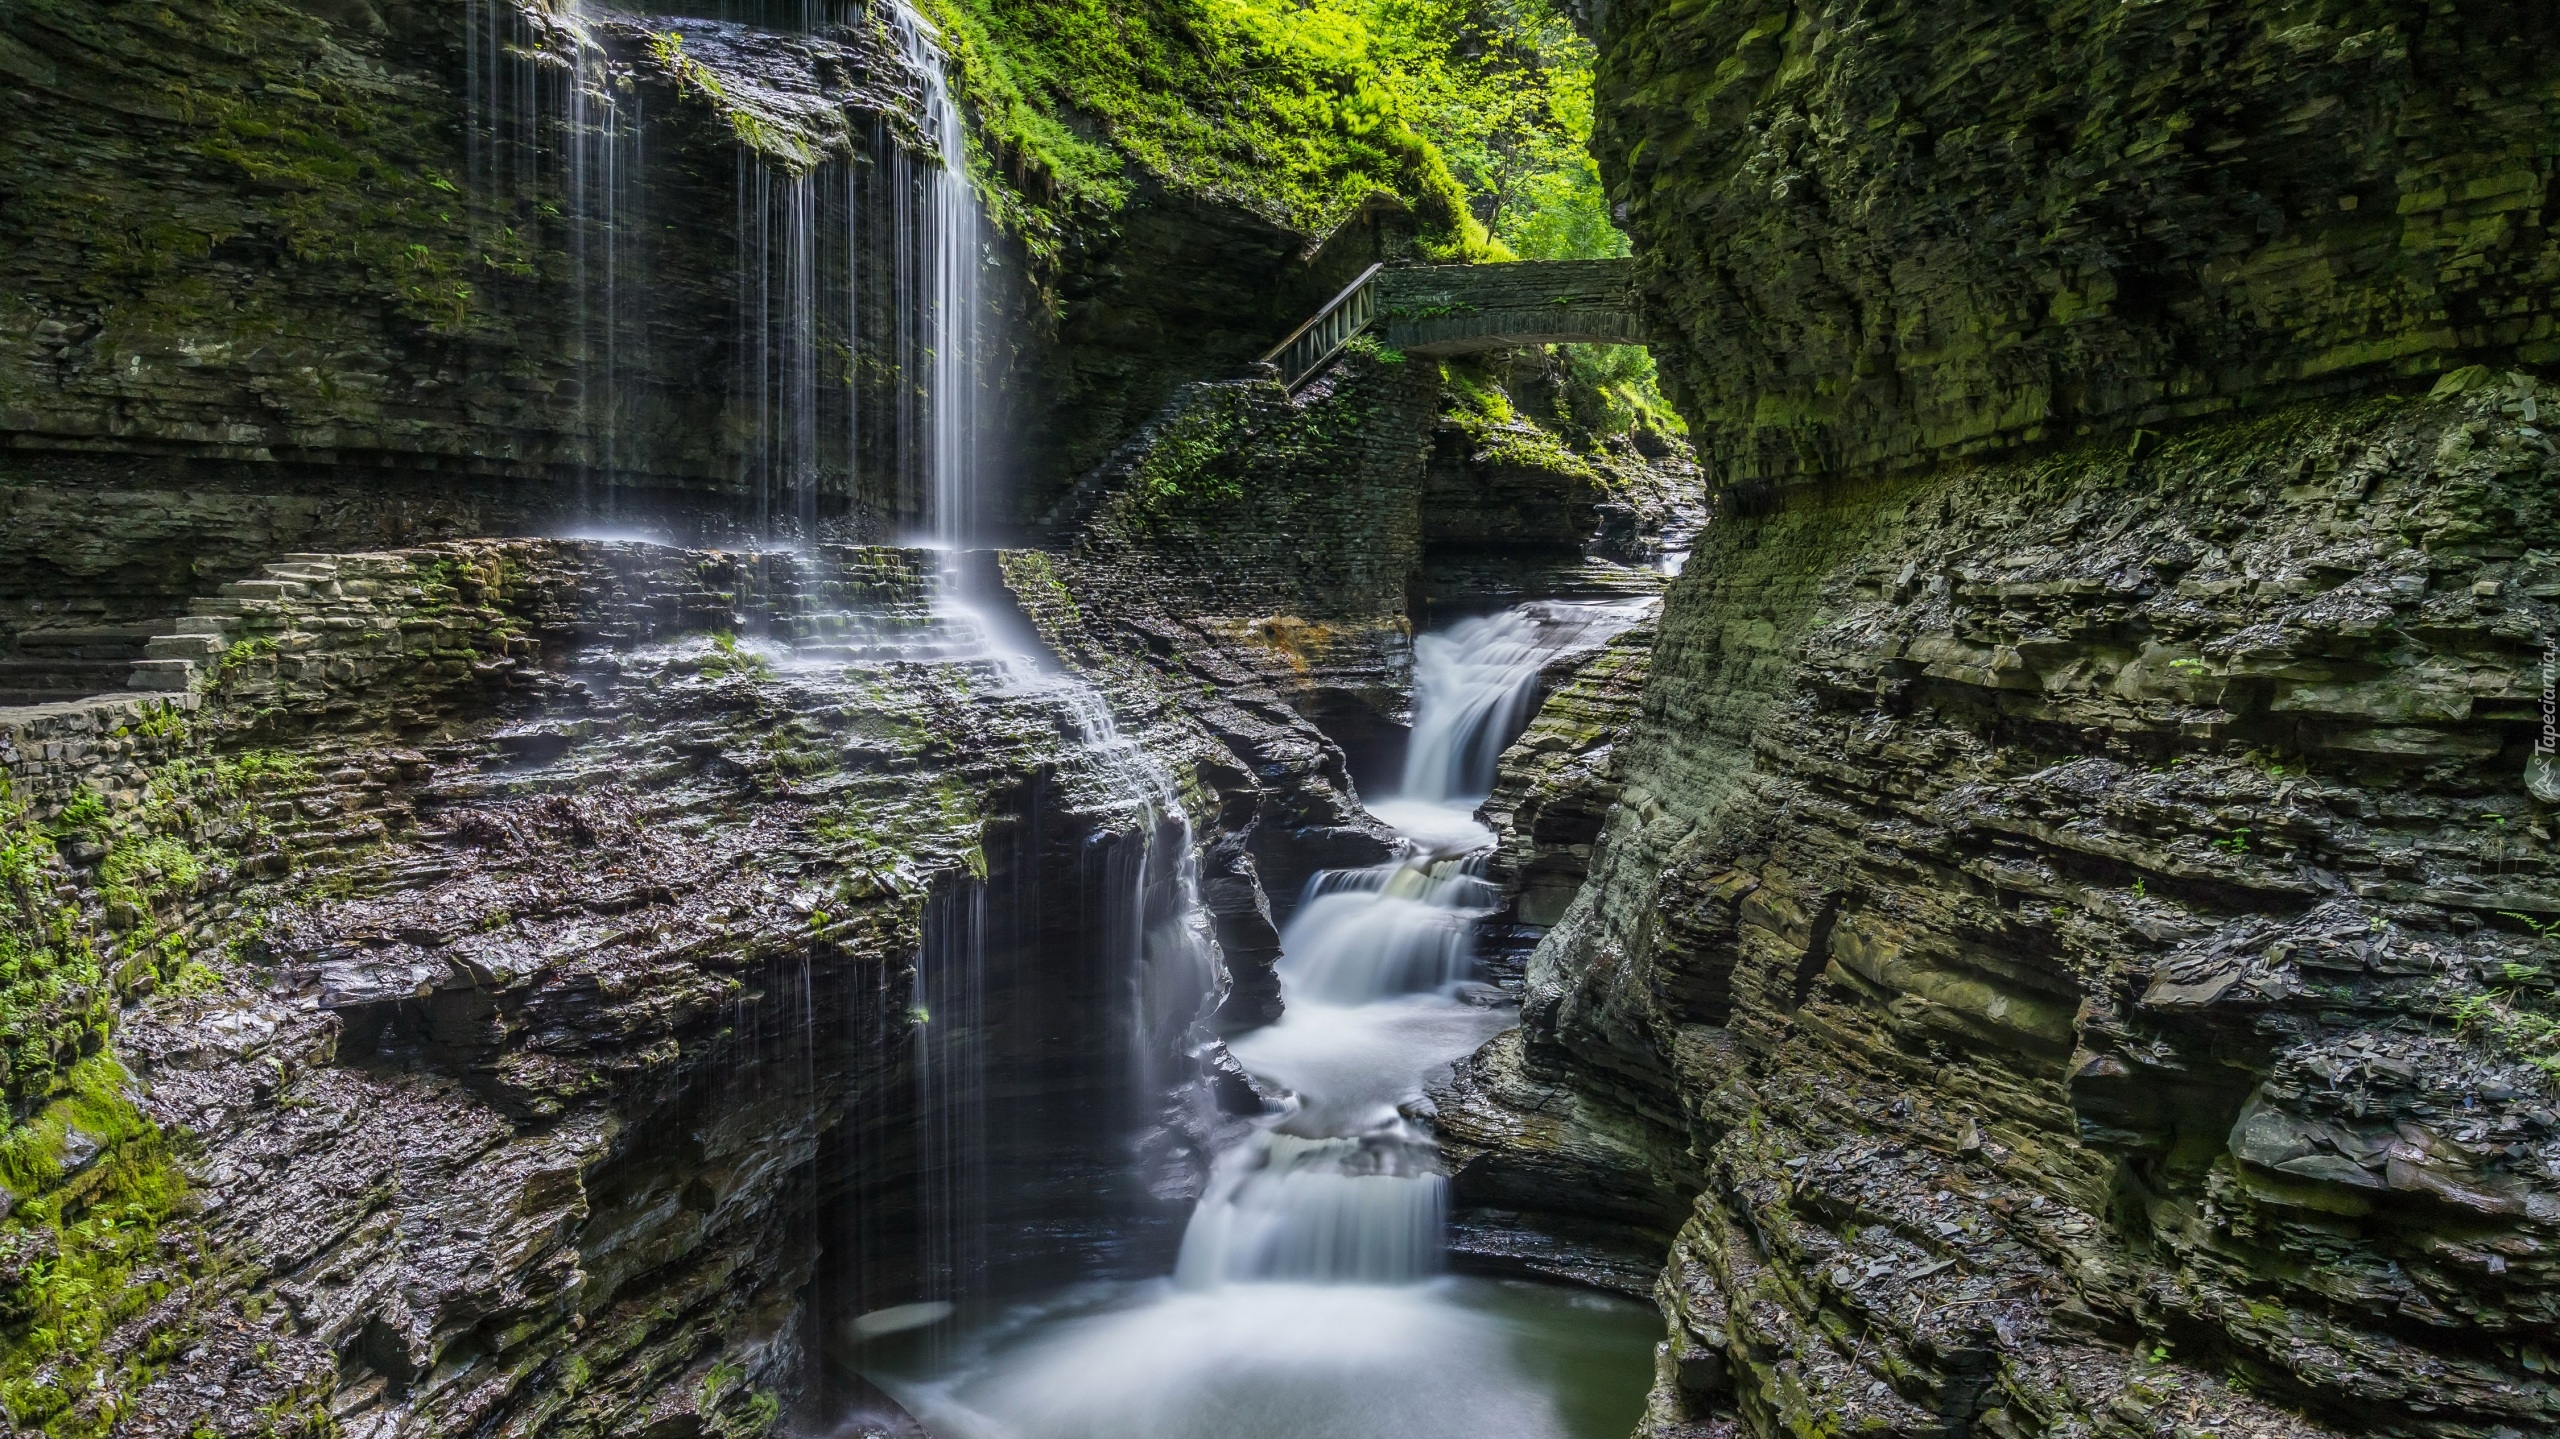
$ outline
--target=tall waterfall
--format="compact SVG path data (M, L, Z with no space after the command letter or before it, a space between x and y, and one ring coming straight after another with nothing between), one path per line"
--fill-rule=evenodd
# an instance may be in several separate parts
M922 205L921 245L910 274L901 269L899 314L920 316L923 327L920 349L928 370L931 446L928 464L931 533L937 543L955 552L977 533L979 352L977 329L984 216L969 174L963 118L950 89L937 31L908 0L896 0L897 34L909 63L923 78L925 136L936 150L940 164L910 190Z
M724 455L737 520L754 537L808 539L832 532L857 496L865 534L910 527L953 549L978 530L981 272L987 227L968 173L965 129L931 22L907 0L803 0L799 5L682 0L623 9L593 0L466 0L467 175L478 252L497 272L556 281L554 317L576 376L555 389L569 404L572 453L489 456L498 461L564 463L578 475L577 518L587 524L616 520L617 495ZM713 293L700 248L711 214L692 191L672 205L659 194L670 183L701 187L706 174L685 155L650 153L649 86L726 86L724 104L740 103L772 65L905 67L920 112L900 122L833 119L824 145L795 139L735 149L727 370L684 369L700 346L670 323Z

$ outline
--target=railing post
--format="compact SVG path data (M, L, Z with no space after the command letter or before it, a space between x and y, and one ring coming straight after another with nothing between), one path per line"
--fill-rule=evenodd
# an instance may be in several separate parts
M1279 369L1282 384L1293 391L1355 336L1370 324L1376 308L1367 288L1384 266L1375 263L1359 275L1348 287L1261 359Z

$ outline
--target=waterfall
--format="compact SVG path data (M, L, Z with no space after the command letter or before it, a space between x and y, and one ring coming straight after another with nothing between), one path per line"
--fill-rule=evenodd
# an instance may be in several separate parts
M1429 1169L1428 1153L1400 1136L1336 1136L1309 1138L1274 1132L1264 1143L1234 1152L1185 1234L1175 1283L1191 1290L1261 1278L1354 1283L1401 1283L1440 1269L1446 1186L1444 1177Z
M938 30L907 0L896 0L895 32L907 61L923 78L924 130L939 162L920 183L922 244L913 259L914 274L901 270L899 315L921 317L920 349L928 379L931 446L927 467L930 531L936 543L955 552L976 535L979 369L976 331L983 222L979 201L969 177L963 120L949 85Z
M567 446L560 455L503 453L491 459L560 463L577 476L572 528L612 521L618 495L715 470L734 496L734 520L756 538L810 540L839 529L848 504L866 534L910 524L947 550L967 542L980 524L980 315L985 219L969 177L964 125L931 21L904 0L878 5L879 49L867 48L872 5L768 6L713 0L627 11L592 0L466 0L466 169L475 249L506 274L544 276L556 289L550 314L575 373L553 389ZM650 206L654 189L704 180L680 155L653 166L641 81L707 73L726 78L732 103L745 104L778 53L785 64L905 66L921 103L912 131L885 118L827 140L736 148L727 369L698 373L670 369L676 352L650 344L703 289L679 206Z
M1469 913L1490 910L1499 896L1462 861L1400 863L1368 870L1319 874L1290 922L1281 972L1289 993L1299 1000L1351 1006L1436 988L1468 978L1471 944Z
M1594 1432L1551 1397L1563 1385L1542 1354L1590 1343L1592 1325L1626 1326L1630 1381L1640 1388L1646 1316L1634 1308L1600 1314L1446 1274L1444 1231L1450 1193L1430 1133L1407 1114L1431 1070L1463 1058L1514 1020L1500 993L1473 981L1471 932L1499 898L1478 872L1489 837L1452 798L1491 788L1491 759L1518 734L1541 669L1567 648L1592 646L1640 616L1642 607L1541 605L1469 622L1417 643L1416 733L1433 737L1413 792L1372 805L1383 815L1411 813L1424 830L1393 863L1315 876L1281 938L1285 1017L1228 1043L1237 1060L1288 1095L1280 1110L1224 1147L1186 1227L1172 1276L1102 1297L1071 1295L1020 1311L961 1352L940 1354L918 1374L879 1364L870 1371L939 1433L1019 1439L1091 1439L1134 1433L1165 1439L1299 1439L1355 1433L1422 1439L1549 1438Z
M1645 605L1548 603L1469 620L1416 640L1414 735L1402 793L1375 807L1408 830L1411 854L1380 867L1317 874L1282 936L1279 971L1290 1009L1278 1025L1234 1044L1239 1057L1296 1090L1298 1109L1284 1126L1226 1153L1186 1235L1176 1283L1192 1288L1261 1278L1366 1283L1410 1282L1438 1270L1446 1190L1429 1139L1398 1112L1432 1064L1457 1057L1446 1045L1484 1038L1487 1009L1458 1002L1473 973L1472 931L1500 898L1479 874L1489 834L1463 812L1493 787L1495 760L1526 724L1542 669L1561 653L1601 642L1641 617Z
M1402 800L1438 803L1461 801L1470 809L1491 791L1498 756L1525 724L1536 698L1541 669L1563 652L1600 642L1632 625L1653 601L1606 603L1549 602L1525 605L1461 622L1442 633L1419 636L1414 645L1415 720L1403 774Z

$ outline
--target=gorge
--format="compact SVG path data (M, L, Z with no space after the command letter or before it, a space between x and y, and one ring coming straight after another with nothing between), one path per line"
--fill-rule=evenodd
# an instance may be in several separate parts
M0 1416L19 1435L1257 1436L2515 1438L2560 1432L2560 873L2552 697L2560 665L2559 328L2560 12L2519 0L2047 3L1778 0L0 0L0 1001Z

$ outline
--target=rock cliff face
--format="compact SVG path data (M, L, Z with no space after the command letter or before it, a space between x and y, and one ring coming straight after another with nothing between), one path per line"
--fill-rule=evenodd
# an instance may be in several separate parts
M2550 160L2560 136L2560 18L2538 3L2315 2L2274 8L2187 3L1859 5L1613 0L1601 10L1597 150L1634 236L1668 381L1712 475L1725 483L1859 472L2153 426L2492 359L2546 362L2556 355L2548 295L2560 272L2551 222Z
M2554 795L2526 786L2560 627L2560 471L2531 372L2552 319L2541 215L2552 113L2546 16L2497 8L2212 12L2169 4L2087 15L1894 6L1859 13L1615 3L1601 16L1604 145L1658 306L1658 353L1725 492L1663 615L1639 716L1609 761L1617 795L1580 892L1531 960L1522 1032L1491 1045L1434 1092L1463 1232L1480 1259L1654 1289L1669 1322L1647 1433L2535 1435L2560 1422L2544 1341L2560 1184ZM1547 759L1506 759L1531 800Z
M0 37L0 93L25 121L0 166L0 701L90 693L190 597L288 552L357 550L608 523L706 543L814 524L832 538L876 539L915 522L926 504L910 427L923 341L915 186L938 162L918 131L924 77L899 46L887 5L845 7L814 32L527 3L171 4L147 12L29 0ZM1364 263L1412 249L1411 219L1391 202L1370 206L1329 243L1217 201L1151 184L1114 214L1042 213L1048 245L1035 259L1007 234L967 236L958 253L991 259L980 296L985 525L998 532L1037 514L1181 384L1234 371Z
M1089 1248L1149 1255L1184 1207L1217 1106L1259 1103L1231 1078L1206 1091L1178 1076L1223 978L1159 974L1148 1053L1092 1053L1127 1033L1124 939L1172 902L1173 864L1136 865L1139 850L1173 841L1135 809L1116 750L1087 745L1059 695L1006 682L927 600L924 555L843 549L804 559L527 540L286 562L195 607L141 674L168 695L8 712L9 1097L32 1117L11 1139L0 1240L10 1338L0 1372L11 1417L59 1433L315 1432L649 1434L762 1433L803 1393L842 1318L952 1289L961 1264L1014 1283ZM1247 767L1163 700L1113 680L1135 738L1188 779L1213 917L1239 990L1268 990L1273 937L1242 839L1285 763ZM980 1193L992 1208L987 1252L955 1252L933 1209ZM980 1081L1018 1093L953 1149L933 1103L981 1113ZM1167 1087L1125 1091L1116 1078L1144 1067Z

